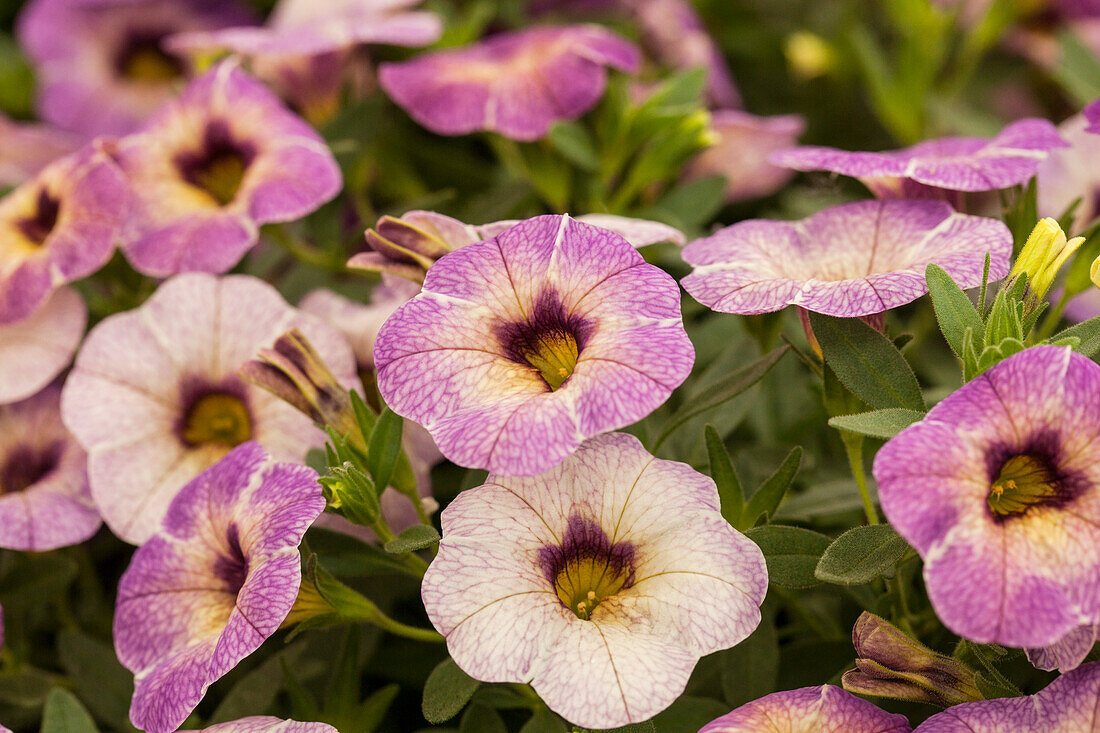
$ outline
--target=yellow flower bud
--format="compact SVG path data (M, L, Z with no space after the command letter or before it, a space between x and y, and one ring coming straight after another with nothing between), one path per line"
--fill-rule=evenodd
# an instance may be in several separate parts
M799 31L790 35L786 40L784 51L793 75L802 80L808 80L822 76L830 72L835 66L835 55L832 47L823 39L819 36L806 31Z
M1084 237L1077 237L1068 240L1055 219L1047 217L1039 221L1028 238L1009 276L1010 281L1026 273L1030 300L1038 301L1044 296L1051 286L1059 270L1068 259L1084 242Z

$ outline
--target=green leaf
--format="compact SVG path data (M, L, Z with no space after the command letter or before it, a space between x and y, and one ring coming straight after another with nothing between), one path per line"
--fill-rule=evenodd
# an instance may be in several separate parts
M655 723L651 720L636 723L605 731L605 733L656 733Z
M401 451L402 429L403 419L387 407L380 414L369 437L368 446L367 466L378 492L389 486L396 462Z
M399 534L395 539L385 543L384 547L387 552L395 554L410 552L426 548L437 542L441 539L435 528L427 525L420 524L410 527Z
M29 610L37 609L66 590L77 574L77 565L71 558L58 553L6 553L3 565L4 571L0 581L0 603L6 611Z
M400 559L393 556L376 546L369 545L349 535L312 526L308 536L310 549L323 559L323 565L335 575L343 577L359 577L377 574L399 574L408 575L420 579L419 575Z
M779 587L796 589L811 587L820 583L814 574L820 558L830 544L830 539L825 535L803 528L779 525L766 525L748 530L744 533L759 546L766 559L770 583Z
M677 428L696 416L721 405L748 390L767 374L770 369L789 351L789 346L783 346L764 355L748 365L737 370L726 377L700 390L699 393L708 396L698 401L683 405L669 420L659 438L655 441L654 450L660 446Z
M480 686L480 682L472 678L460 669L451 658L447 658L435 667L426 681L423 693L422 708L423 715L428 722L436 724L449 720L459 713Z
M686 182L675 187L648 209L641 212L646 218L671 219L669 223L686 230L697 229L713 218L725 203L726 178L722 176L712 176Z
M89 713L72 693L62 688L55 688L48 694L43 714L41 733L98 733L98 729Z
M780 651L776 627L770 614L765 614L755 631L746 639L734 647L718 653L722 690L725 701L732 709L774 692L777 686Z
M975 334L984 332L984 324L980 315L968 296L943 269L934 263L927 266L925 276L940 329L954 353L961 358L964 354L964 336L967 328L972 328Z
M889 408L857 414L833 417L829 421L829 426L861 435L878 438L887 439L892 437L910 425L923 419L925 412L899 408Z
M1067 338L1080 338L1080 343L1075 350L1084 355L1091 358L1100 353L1100 315L1086 321L1079 323L1060 332L1051 337L1050 341L1055 342Z
M741 525L738 529L744 530L754 526L762 517L768 519L773 515L791 485L800 465L802 453L802 448L797 446L791 450L777 469L756 491L746 503L741 520Z
M459 729L459 733L508 733L508 729L500 715L494 709L474 702L469 706L463 716Z
M566 159L586 171L597 171L600 166L600 159L594 142L588 130L578 122L572 121L560 121L552 126L549 131L548 140Z
M58 641L58 652L62 666L73 685L75 691L98 720L114 728L128 729L128 713L133 690L133 675L119 663L112 645L75 630L68 629L61 632Z
M877 408L898 407L921 411L925 409L923 398L914 373L896 346L884 335L859 319L853 318L836 318L810 312L810 320L813 331L820 344L826 360L841 382L857 396Z
M687 695L683 695L653 719L656 729L663 733L696 733L707 723L728 712L731 708L725 703L714 699Z
M25 665L17 671L7 671L0 673L0 703L8 704L23 707L37 707L44 704L45 699L55 684L53 676L48 673Z
M390 684L378 690L372 694L360 705L354 718L357 730L367 733L373 732L381 723L401 688L396 684Z
M727 449L717 432L711 425L706 425L704 433L709 459L710 473L717 486L722 515L732 526L738 527L744 507L744 499L741 486Z
M861 585L882 576L892 577L896 564L910 547L890 525L879 524L856 527L844 533L829 545L816 567L815 575L819 580L840 585Z
M567 733L568 729L558 716L548 710L540 710L533 715L523 726L520 730L520 733Z
M270 706L283 687L282 665L284 661L289 667L299 670L302 656L308 647L305 640L292 643L241 677L220 702L210 718L209 723L222 723L232 721L266 709ZM129 701L128 695L126 702L128 707Z

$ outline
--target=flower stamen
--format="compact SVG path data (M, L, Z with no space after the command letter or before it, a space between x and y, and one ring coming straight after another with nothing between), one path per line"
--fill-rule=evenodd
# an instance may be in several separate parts
M1010 457L1004 464L996 480L991 484L988 499L988 506L995 516L1004 517L1021 514L1027 511L1030 507L1056 498L1059 493L1059 482L1044 460L1031 454L1021 454Z

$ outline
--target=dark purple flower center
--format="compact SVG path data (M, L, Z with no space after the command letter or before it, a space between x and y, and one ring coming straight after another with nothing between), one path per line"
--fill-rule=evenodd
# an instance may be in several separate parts
M36 447L21 445L9 452L0 465L0 494L7 494L21 492L45 478L59 466L63 445L56 443L43 447Z
M252 416L246 400L243 386L234 379L219 385L184 384L182 403L185 407L182 418L177 427L177 433L184 444L193 447L204 445L220 445L228 449L244 443L251 438L253 433Z
M32 215L18 221L16 225L25 238L35 245L41 246L56 227L60 212L60 201L52 195L43 187L39 192Z
M254 146L235 139L227 123L219 120L207 122L200 150L181 153L174 160L182 178L191 185L205 192L218 204L223 206L232 202L240 189L243 179L255 155Z
M590 337L594 327L592 322L567 312L561 298L555 291L547 289L540 294L526 321L501 325L493 330L507 357L517 363L528 366L535 370L551 391L559 389L571 376L585 345Z
M131 33L116 56L115 67L117 75L129 81L142 83L159 84L174 80L184 75L184 66L180 61L162 50L161 42L170 33L162 32L143 31Z
M1061 441L1055 433L1043 432L1033 436L1020 448L998 446L988 451L986 457L990 488L987 497L988 507L995 521L1005 521L1039 508L1063 506L1073 500L1086 486L1083 477L1064 468L1061 458Z
M600 602L634 584L634 546L628 542L613 543L597 522L573 514L569 519L561 545L548 545L539 549L538 560L543 573L554 589L562 605L586 621Z
M249 564L240 543L239 530L237 523L230 523L227 532L227 550L225 554L219 553L214 565L214 575L225 583L226 590L235 594L241 590L248 575Z

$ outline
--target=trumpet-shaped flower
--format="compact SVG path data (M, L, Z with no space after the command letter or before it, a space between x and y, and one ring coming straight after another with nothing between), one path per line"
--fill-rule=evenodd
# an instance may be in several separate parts
M1100 704L1100 663L1092 663L1057 678L1037 694L1029 696L977 701L953 706L929 718L917 727L915 733L1004 733L1008 731L1031 731L1047 733L1078 733L1095 730L1097 709Z
M87 309L79 294L70 287L63 287L55 292L44 305L27 318L7 326L0 325L0 387L0 404L18 401L30 397L45 387L69 364L83 336L87 318Z
M609 231L574 221L567 216L541 216L526 221L486 241L470 244L444 256L428 271L422 292L397 310L381 328L374 349L379 391L392 410L426 427L445 456L463 466L484 468L506 475L532 475L549 469L575 450L585 438L633 423L660 405L689 374L695 354L681 322L679 289L667 274L646 262L628 242Z
M1026 119L1009 124L994 138L950 137L926 141L901 150L884 152L855 152L815 146L798 147L774 154L771 159L775 164L803 171L823 170L859 178L879 198L942 198L942 190L970 192L990 191L1028 182L1052 150L1068 146L1053 124L1044 119Z
M129 197L126 181L116 165L97 143L81 151L56 161L0 200L0 325L8 325L26 318L42 306L57 287L95 272L110 259L126 213Z
M137 271L160 278L183 271L223 272L233 267L258 240L258 225L297 219L313 211L338 193L342 184L340 170L324 141L309 125L288 110L272 92L239 69L237 63L228 59L191 83L178 98L166 105L140 132L119 141L116 157L131 183L137 203L123 234L123 251Z
M441 135L461 135L479 131L492 131L517 140L534 140L544 137L554 121L577 118L595 105L606 88L608 66L625 71L636 71L641 60L635 45L596 24L556 27L538 27L495 35L468 47L426 53L406 62L381 64L379 71L380 84L390 97L424 127Z
M318 722L302 722L291 720L284 720L267 716L252 716L204 728L200 733L338 733L336 728L327 724Z
M760 621L759 607L767 590L767 571L760 549L721 518L715 482L683 464L653 458L632 435L610 434L593 438L550 472L526 479L490 475L483 486L462 492L442 513L443 540L421 586L424 605L435 628L446 636L449 653L464 671L483 682L529 682L549 707L573 723L590 728L612 728L647 719L671 703L681 693L699 656L735 645L748 636Z
M1066 347L1038 346L1013 355L980 375L935 406L922 421L896 435L876 454L874 469L883 510L893 526L924 558L924 579L932 606L947 628L973 641L1019 647L1041 647L1056 643L1082 625L1100 623L1100 588L1096 570L1100 565L1100 425L1094 408L1100 397L1100 366Z
M93 497L108 526L122 539L138 545L152 535L174 497L186 483L244 441L255 440L279 460L302 461L310 448L323 444L323 433L313 426L309 418L264 390L246 383L237 376L237 368L292 327L302 331L342 383L351 390L356 384L354 361L343 336L318 319L292 309L270 285L249 276L218 277L193 272L166 281L141 308L109 317L91 329L62 392L63 421L89 453L89 475Z
M14 122L0 113L0 186L6 187L18 185L33 177L48 164L80 148L80 140L76 135L48 125Z
M868 702L832 685L809 687L773 693L746 704L704 726L699 733L832 733L909 733L912 729L904 716L888 713Z
M956 213L944 201L866 200L831 207L798 222L751 220L729 226L706 238L689 243L681 255L695 269L681 282L686 290L701 303L719 312L750 314L777 311L791 304L832 316L857 317L878 313L909 303L927 292L924 274L929 262L942 266L963 289L980 285L986 254L991 256L989 280L998 280L1007 273L1012 246L1011 233L1001 221Z
M726 199L731 202L764 197L776 192L794 175L791 170L769 163L769 154L793 146L805 128L805 120L797 115L762 117L738 110L719 110L712 114L712 128L717 137L716 144L703 150L691 163L688 169L689 177L695 178L718 174L726 178Z
M50 387L22 402L0 406L0 548L39 552L80 543L94 534L102 524L93 505L87 479L85 453L62 425L59 408L60 389Z
M294 604L301 580L301 559L297 549L306 531L326 505L315 472L304 466L274 462L256 442L246 442L187 484L175 498L155 534L137 550L119 583L113 634L119 660L136 675L130 718L136 727L149 733L174 732L193 710L209 686L256 649L277 630Z
M235 2L223 0L146 0L142 2L75 2L71 0L35 0L27 4L17 23L20 43L34 64L38 78L37 107L41 118L62 128L91 136L102 134L119 135L133 131L162 104L173 97L189 70L185 64L165 51L161 42L173 33L211 29L250 22L251 15Z

